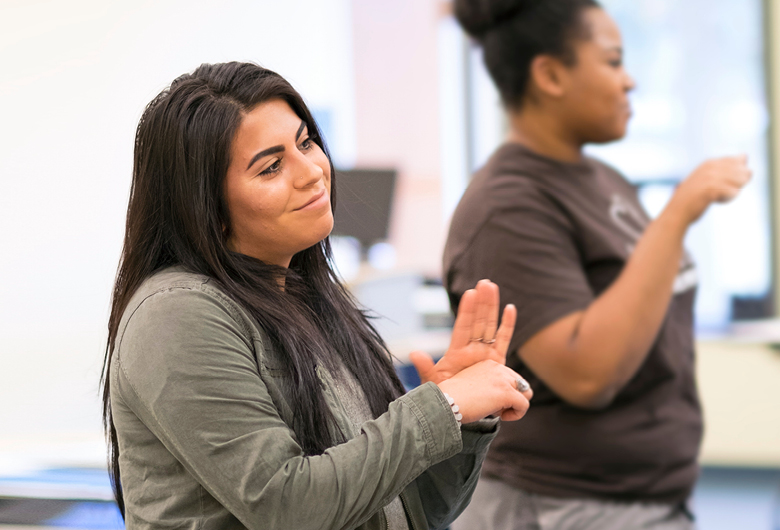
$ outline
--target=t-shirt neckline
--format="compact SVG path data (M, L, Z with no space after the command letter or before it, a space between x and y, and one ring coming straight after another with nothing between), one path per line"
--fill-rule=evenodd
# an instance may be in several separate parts
M521 151L524 155L550 165L578 172L587 171L592 171L593 167L590 158L584 155L582 161L578 162L570 162L557 159L538 153L527 146L517 142L507 141L499 147L498 151L504 152L513 151Z

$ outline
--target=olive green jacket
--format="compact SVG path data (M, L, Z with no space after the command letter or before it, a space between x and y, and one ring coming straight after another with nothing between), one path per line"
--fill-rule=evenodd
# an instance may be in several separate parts
M318 371L327 401L342 432L350 439L317 456L304 456L290 427L292 419L280 360L252 318L205 277L187 273L176 267L155 274L138 289L122 316L110 369L111 407L119 441L121 480L124 491L127 528L256 529L385 529L387 524L382 508L400 494L412 530L446 527L469 502L487 447L497 431L497 419L459 428L441 390L430 382L391 402L388 412L362 426L361 432L355 432L335 391L333 378L324 370Z

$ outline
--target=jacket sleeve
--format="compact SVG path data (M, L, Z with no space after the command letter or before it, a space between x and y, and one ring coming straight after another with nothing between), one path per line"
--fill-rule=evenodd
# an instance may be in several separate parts
M145 299L130 317L116 349L113 390L200 484L248 528L343 529L356 527L386 505L426 469L461 452L463 439L446 401L436 385L426 384L392 402L387 413L365 424L360 435L317 456L304 456L290 428L281 418L261 376L247 331L223 300L204 289L179 288L162 291Z
M478 480L481 468L489 446L497 434L499 426L499 418L482 420L462 427L463 448L460 453L431 467L422 473L415 481L429 529L442 529L448 527L468 505Z

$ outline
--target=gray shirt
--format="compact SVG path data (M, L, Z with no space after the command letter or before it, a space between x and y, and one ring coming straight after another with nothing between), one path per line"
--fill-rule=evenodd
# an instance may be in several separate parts
M337 380L336 387L337 392L344 406L346 412L356 432L360 432L363 424L374 419L364 393L359 384L349 371L344 369ZM408 530L408 526L405 513L401 499L397 497L383 509L388 523L387 530Z

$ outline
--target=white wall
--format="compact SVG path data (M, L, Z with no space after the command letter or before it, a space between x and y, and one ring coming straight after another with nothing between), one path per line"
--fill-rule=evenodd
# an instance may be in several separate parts
M0 452L32 440L64 440L100 436L98 385L112 282L120 251L131 168L132 146L136 124L146 103L174 78L204 62L251 60L282 73L299 89L312 107L331 109L333 137L329 138L337 162L348 165L354 157L355 137L350 5L349 0L245 0L220 3L188 0L123 1L87 0L52 1L30 0L0 0L0 228Z

